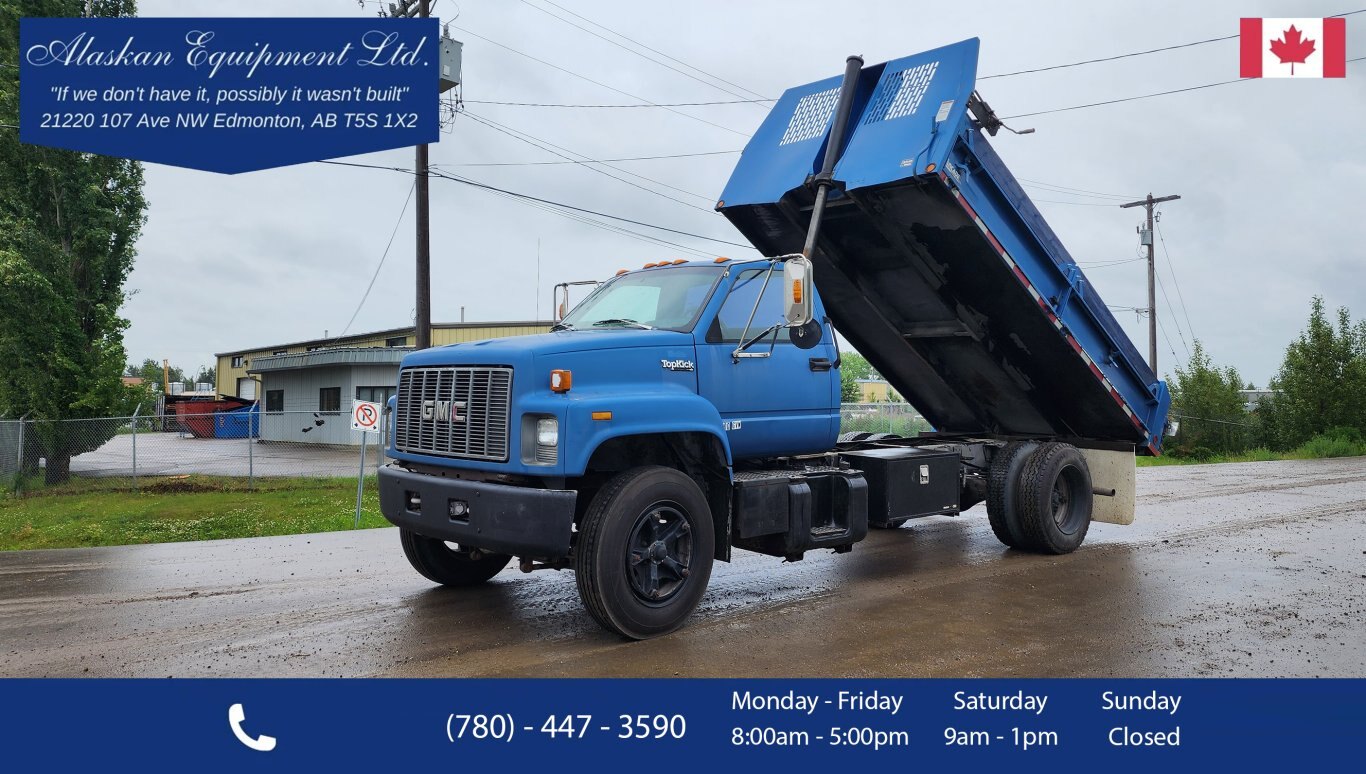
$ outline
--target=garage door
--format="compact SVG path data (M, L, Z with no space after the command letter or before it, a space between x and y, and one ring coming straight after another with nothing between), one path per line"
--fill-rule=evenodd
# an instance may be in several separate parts
M256 400L256 381L249 377L246 378L239 378L237 381L237 397L247 400Z

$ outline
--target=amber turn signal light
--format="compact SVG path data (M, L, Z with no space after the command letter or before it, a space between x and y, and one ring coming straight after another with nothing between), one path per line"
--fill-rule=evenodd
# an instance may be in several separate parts
M572 372L568 370L564 370L557 369L551 371L551 383L550 385L552 392L561 393L569 391L572 386Z

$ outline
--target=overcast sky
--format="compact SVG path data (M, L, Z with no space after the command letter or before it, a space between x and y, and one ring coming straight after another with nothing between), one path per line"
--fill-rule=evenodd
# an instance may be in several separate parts
M1009 122L1036 134L997 137L995 147L1017 177L1049 185L1027 189L1073 255L1083 265L1136 258L1141 209L1120 210L1108 199L1058 193L1057 187L1128 196L1180 194L1183 199L1161 207L1159 268L1171 306L1159 292L1159 361L1164 374L1198 336L1219 363L1233 365L1260 387L1276 371L1286 344L1302 329L1313 294L1366 316L1366 62L1349 64L1346 80L1262 80ZM412 179L397 173L314 164L229 176L148 164L149 211L126 309L128 358L167 357L187 370L212 363L212 353L336 335L347 325L395 227ZM844 57L858 52L871 64L975 36L981 38L981 76L1237 34L1239 16L1315 17L1355 10L1351 2L959 2L767 0L669 2L554 0L584 17L762 96L842 72ZM533 9L533 5L566 16L541 0L436 0L435 11L464 45L464 98L470 113L594 159L739 150L767 113L753 103L677 109L718 126L659 109L569 109L488 105L475 102L629 103L637 100L502 49L489 39L654 103L735 99ZM554 282L607 277L618 268L693 254L601 230L458 183L432 180L433 320L496 321L545 317ZM490 163L559 161L555 156L461 116L431 149L431 163L497 186L721 239L744 241L709 205L721 191L739 154L616 163L673 188L636 181L684 202L650 194L577 165L461 166ZM1107 63L980 81L979 90L1002 117L1238 78L1238 44L1230 40ZM414 211L409 207L375 287L350 330L367 331L412 324ZM140 0L146 16L371 16L379 6L348 0L201 2ZM1145 264L1135 261L1091 268L1087 273L1109 305L1145 306ZM1348 18L1347 57L1366 56L1366 14ZM412 167L411 149L352 157L355 162ZM756 254L683 237L666 237L711 256ZM1146 352L1147 328L1132 312L1115 311L1141 351Z

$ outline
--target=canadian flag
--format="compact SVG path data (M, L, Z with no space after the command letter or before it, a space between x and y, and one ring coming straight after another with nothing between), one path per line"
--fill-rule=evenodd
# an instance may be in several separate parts
M1346 18L1242 18L1240 30L1240 75L1244 78L1275 77L1318 78L1343 78L1346 74L1345 34Z

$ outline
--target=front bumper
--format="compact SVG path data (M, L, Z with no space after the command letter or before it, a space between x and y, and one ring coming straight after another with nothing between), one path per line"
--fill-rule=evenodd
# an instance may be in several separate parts
M443 477L412 472L394 465L388 465L379 470L379 489L382 514L392 523L427 537L458 543L462 546L525 557L550 560L565 558L569 555L577 494L573 491L539 489ZM466 502L468 510L462 517L451 517L451 504L455 501ZM415 494L420 503L418 511L410 508Z

